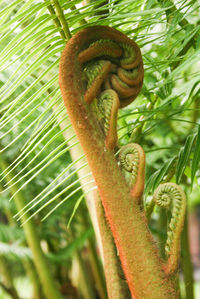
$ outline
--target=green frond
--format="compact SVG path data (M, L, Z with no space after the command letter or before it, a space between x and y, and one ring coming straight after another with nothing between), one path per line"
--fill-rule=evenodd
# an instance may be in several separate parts
M73 191L60 202L53 208L52 208L50 212L48 212L42 220L43 222L46 219L59 207L67 200L73 195L77 193L77 192L83 190L81 189L88 185L90 186L92 182L93 184L94 182L93 178L92 180L88 181L87 182L82 184L81 186L77 188ZM77 203L69 220L69 224L70 223L76 212L77 208L81 202L81 201L83 198L83 196L82 196L80 197L79 197L76 203ZM97 187L93 187L83 194L85 195L90 192L97 189ZM78 179L77 182L83 178L85 179L86 178L91 176L91 174L89 174L85 176ZM53 201L56 199L54 198L49 201L48 201L47 205L48 205ZM40 209L36 212L38 213L40 210ZM68 191L68 188L67 189Z
M55 200L60 198L65 192L70 190L70 188L74 187L80 182L78 181L82 178L79 178L65 188L63 188L63 190L59 192L40 207L33 213L31 214L30 218L28 218L26 222L23 222L23 225L30 219L40 212L41 211L46 207L55 201ZM80 191L81 191L82 187L89 185L95 181L93 180L89 181L88 181L80 186L80 185L77 187L65 197L57 204L52 208L50 212L48 212L42 220L43 221L50 215L67 200L69 199L75 194ZM34 206L37 205L43 200L43 198L36 202L36 204L32 205ZM84 179L91 176L91 173L88 174L83 177ZM21 216L17 219L19 219L23 216ZM24 215L26 213L25 211Z
M82 156L73 162L56 177L48 186L44 189L31 201L23 208L26 210L25 213L32 209L42 201L44 200L59 187L64 183L68 181L75 175L76 175L77 171L86 166L88 164L83 164L81 168L80 166L77 170L76 168L73 172L72 170L76 163L80 161L84 156ZM50 199L50 202L54 200L58 197L63 193L79 182L79 179L75 180L77 181L74 181L59 193L55 195L53 199ZM20 219L23 215L22 215L18 218ZM49 202L48 200L47 205ZM23 210L19 211L22 212ZM37 213L38 211L34 212ZM17 216L19 213L16 215Z

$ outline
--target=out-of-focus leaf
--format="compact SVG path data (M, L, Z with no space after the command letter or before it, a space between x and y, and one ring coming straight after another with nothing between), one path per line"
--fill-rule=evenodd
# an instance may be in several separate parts
M193 187L194 178L199 165L200 157L200 124L198 127L198 130L196 142L194 150L194 156L192 161L191 178L191 183Z
M175 156L169 160L165 163L164 164L161 169L158 170L152 175L151 176L147 182L145 189L145 193L148 194L149 192L153 193L153 192L162 181L165 176L166 175L167 175L171 167L173 167L174 164L177 158L177 156Z
M27 259L32 259L32 254L30 249L26 247L20 246L17 244L8 244L1 242L0 243L0 256L3 256L7 258L8 259L23 260L29 258Z
M177 164L176 177L176 183L179 184L180 184L182 177L183 174L188 162L192 149L194 141L196 137L196 134L192 135L189 135L186 140L184 147L180 150Z
M71 257L77 250L82 248L84 245L87 239L91 237L92 236L94 232L92 227L91 227L85 231L79 236L74 239L66 248L56 254L49 253L48 255L47 255L49 259L55 262L62 263Z

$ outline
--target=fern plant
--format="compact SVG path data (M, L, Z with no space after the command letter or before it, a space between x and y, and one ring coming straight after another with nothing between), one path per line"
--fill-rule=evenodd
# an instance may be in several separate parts
M154 209L153 192L160 183L171 182L181 184L189 198L191 184L196 188L198 176L200 137L198 104L199 100L199 75L198 71L199 51L199 7L196 1L121 1L72 1L39 1L31 0L27 1L17 0L10 3L1 2L0 23L1 38L0 42L1 58L0 62L1 122L1 163L3 191L10 190L13 200L23 196L23 203L17 208L16 219L21 220L25 231L32 224L32 229L37 221L42 228L41 220L48 222L54 217L60 217L60 211L65 205L68 210L67 217L58 224L68 230L71 224L71 232L67 238L72 240L90 224L83 224L86 211L82 203L85 197L98 241L100 238L94 196L98 198L97 189L85 156L73 130L63 104L58 82L58 66L61 54L68 40L77 32L89 26L100 25L114 27L136 41L141 48L145 71L143 88L136 100L128 106L119 111L118 120L118 142L120 147L132 140L142 145L146 154L146 182L144 194L144 204L148 209L148 217L155 211L149 226L158 241L161 256L165 258L164 247L166 236L165 229L167 218L162 209ZM92 269L97 291L91 287L83 294L84 298L95 298L97 292L102 298L106 298L105 284L101 266L96 254L93 237L89 234L83 240L88 240ZM64 291L55 284L50 277L45 281L48 275L55 275L54 270L42 277L40 276L44 269L48 270L48 266L45 262L43 270L36 268L47 298L58 298L63 295ZM186 290L186 298L193 298L192 275L182 260ZM79 252L76 250L76 256L85 279L85 285L92 284ZM126 298L127 286L123 277L119 282L119 288L124 288L119 298ZM183 231L183 253L187 247L187 226ZM26 238L33 240L32 231L26 232ZM122 270L114 256L117 272ZM34 245L39 243L40 235L31 248L34 256ZM156 222L155 218L164 219L164 223ZM108 231L111 247L114 243ZM55 248L62 247L60 242ZM101 240L97 244L101 249ZM43 251L42 255L47 260ZM99 216L103 219L103 213Z

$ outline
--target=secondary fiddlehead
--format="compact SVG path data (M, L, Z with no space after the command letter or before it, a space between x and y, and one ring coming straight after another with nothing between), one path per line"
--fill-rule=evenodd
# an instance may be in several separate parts
M180 240L181 232L183 227L186 205L186 198L184 193L180 186L173 183L166 183L161 185L155 190L154 194L153 199L157 205L163 208L169 209L171 212L171 218L170 222L168 226L167 234L167 238L165 247L165 251L167 259L166 264L164 268L167 274L171 274L175 272L178 266L179 255L180 245Z
M122 147L120 151L119 158L120 163L123 169L124 169L130 173L131 173L130 183L131 191L132 196L139 202L140 199L142 195L144 189L145 173L145 154L141 146L137 144L133 143L131 143Z
M137 96L142 86L143 80L143 65L140 50L136 43L122 35L120 36L117 32L107 27L102 27L101 33L98 31L99 27L93 27L94 33L87 36L84 47L78 55L78 60L82 68L84 82L84 99L86 103L92 103L97 97L97 107L100 107L101 114L97 113L103 126L103 130L106 137L106 147L111 150L115 147L117 140L117 112L119 107L123 107L131 103Z
M120 105L119 98L117 94L114 90L110 89L107 89L101 93L98 99L98 107L103 116L102 118L103 126L106 137L105 142L106 146L108 149L112 149L115 147L117 139L117 120L118 110Z

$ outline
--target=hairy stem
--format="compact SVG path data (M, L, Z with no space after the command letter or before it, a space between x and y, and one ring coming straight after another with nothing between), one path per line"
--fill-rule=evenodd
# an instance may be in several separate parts
M94 200L94 196L92 191L95 187L95 184L92 182L86 185L87 181L92 181L92 175L88 177L90 170L87 164L87 160L84 156L82 159L77 162L75 166L77 170L78 176L79 176L83 191L85 194L86 203L95 232L99 249L102 254L102 246L100 234L98 225ZM107 298L107 294L105 286L105 279L103 275L100 263L97 259L95 250L94 250L92 242L89 241L89 252L90 258L92 262L92 267L95 279L100 296L101 299ZM76 160L81 156L83 156L83 152L82 148L79 143L70 149L70 153L74 161ZM63 135L66 140L71 140L67 143L70 145L76 143L77 139L76 137L72 140L69 138L75 134L73 128L69 127L67 131L64 131ZM63 129L69 125L69 119L62 121L58 120L60 125L61 129ZM85 163L86 167L82 167Z
M103 39L110 39L133 44L126 36L119 32L111 28L102 26L96 26L81 31L72 38L68 43L62 55L60 64L59 79L63 98L71 121L85 153L100 193L106 216L109 222L119 254L122 265L132 296L151 299L160 298L176 298L176 291L174 285L166 276L163 269L151 236L148 230L144 214L141 212L136 200L132 196L125 180L120 170L112 152L107 150L105 146L103 133L100 124L88 105L84 100L84 84L82 78L82 68L77 58L78 53L85 47L85 40L89 39L95 41L96 38ZM121 63L127 65L127 59Z
M105 217L104 209L98 192L95 192L95 201L99 226L100 230L103 247L103 251L104 267L106 278L108 295L109 299L121 299L126 298L126 299L130 298L130 294L127 283L124 277L121 267L120 261L117 255L117 250L112 235Z

